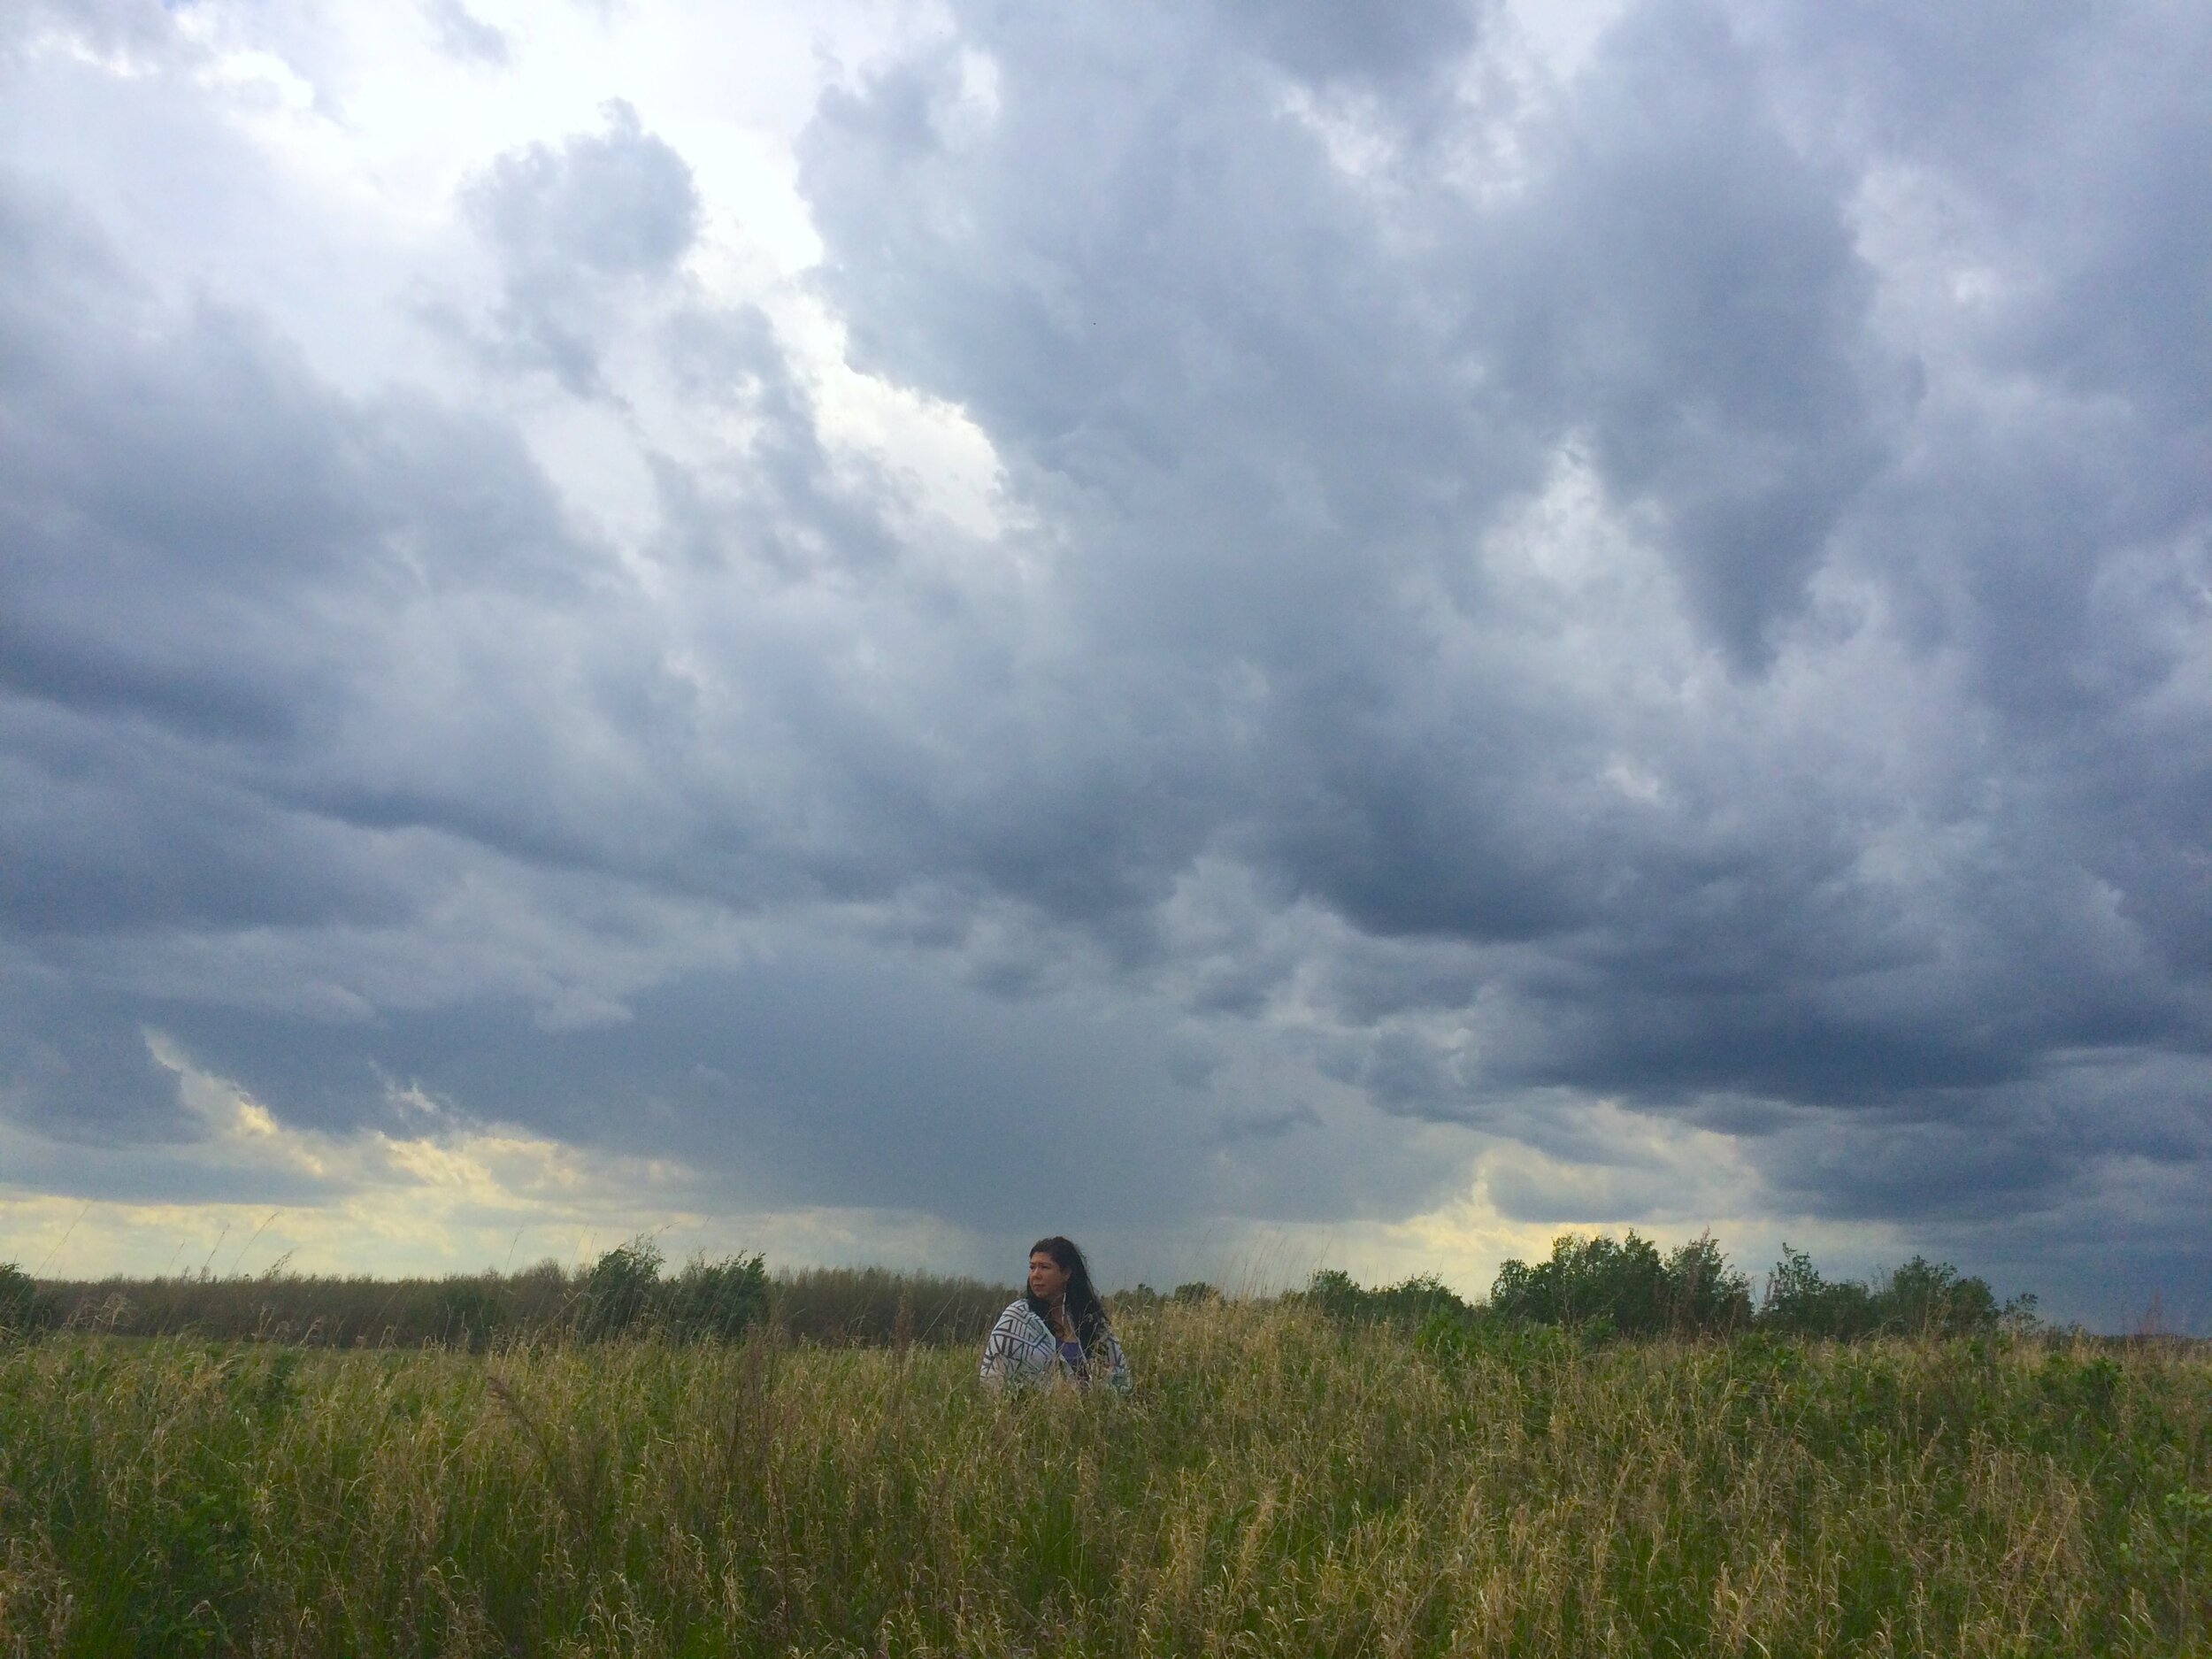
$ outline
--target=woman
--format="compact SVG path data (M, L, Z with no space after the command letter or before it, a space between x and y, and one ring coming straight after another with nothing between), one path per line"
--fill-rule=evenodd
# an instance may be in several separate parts
M1133 1386L1126 1359L1109 1325L1081 1251L1071 1240L1056 1235L1038 1240L1030 1253L1026 1294L1006 1308L987 1340L979 1369L983 1380L1001 1386L1025 1387L1064 1380L1079 1388L1097 1380L1121 1393Z

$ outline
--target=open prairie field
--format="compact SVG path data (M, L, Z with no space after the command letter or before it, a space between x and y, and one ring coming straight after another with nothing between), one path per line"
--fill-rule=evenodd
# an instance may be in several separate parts
M1489 1328L1425 1343L1389 1326L1333 1324L1309 1305L1160 1301L1122 1319L1140 1383L1133 1397L984 1394L965 1348L818 1345L770 1331L734 1343L622 1342L373 1351L65 1334L0 1350L0 1650L13 1655L2159 1655L2212 1651L2212 1366L2200 1349L2001 1339L1846 1345L1777 1338L1584 1344L1562 1331Z

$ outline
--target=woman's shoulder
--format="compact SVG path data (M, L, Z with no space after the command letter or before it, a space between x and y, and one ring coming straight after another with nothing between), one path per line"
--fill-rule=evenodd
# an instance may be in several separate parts
M1004 1309L999 1317L998 1323L1002 1325L1010 1323L1018 1324L1031 1321L1042 1325L1025 1298L1018 1298Z

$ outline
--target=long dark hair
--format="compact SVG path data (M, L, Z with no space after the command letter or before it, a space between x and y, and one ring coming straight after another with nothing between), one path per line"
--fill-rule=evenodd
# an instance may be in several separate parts
M1064 1293L1065 1307L1071 1324L1087 1354L1094 1352L1109 1330L1106 1310L1094 1286L1087 1261L1080 1248L1071 1240L1055 1234L1040 1240L1032 1246L1030 1254L1045 1253L1070 1276ZM1051 1329L1050 1308L1027 1291L1025 1279L1025 1298L1033 1312Z

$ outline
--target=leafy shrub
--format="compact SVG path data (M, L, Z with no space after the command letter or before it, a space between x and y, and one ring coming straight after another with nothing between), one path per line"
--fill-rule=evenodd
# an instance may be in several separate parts
M1632 1231L1622 1242L1601 1235L1586 1240L1565 1234L1555 1240L1550 1259L1532 1266L1517 1259L1502 1263L1494 1283L1490 1302L1493 1311L1504 1317L1535 1324L1579 1326L1603 1318L1617 1330L1638 1332L1656 1329L1664 1266L1655 1245Z
M1747 1279L1730 1267L1709 1235L1702 1236L1663 1256L1656 1244L1631 1230L1621 1241L1601 1234L1586 1239L1565 1234L1555 1240L1550 1259L1533 1265L1514 1259L1502 1263L1494 1285L1489 1310L1497 1317L1533 1324L1565 1325L1629 1335L1718 1333L1748 1325L1751 1312Z
M1732 1269L1709 1233L1679 1246L1667 1259L1663 1310L1669 1327L1678 1333L1722 1333L1748 1327L1753 1313L1748 1276Z
M1763 1328L1794 1334L1850 1338L1869 1334L1879 1327L1881 1318L1870 1287L1855 1282L1825 1281L1805 1252L1793 1249L1784 1242L1782 1258L1770 1276L1758 1318Z
M649 1239L640 1237L604 1253L584 1275L576 1297L575 1331L585 1340L602 1340L630 1335L656 1335L680 1342L733 1340L768 1317L772 1294L762 1255L713 1259L695 1256L672 1280L662 1278L664 1256Z
M577 1330L588 1341L642 1332L655 1307L664 1256L650 1240L641 1236L603 1254L585 1275L578 1297Z
M749 1256L732 1256L717 1261L695 1256L677 1277L662 1287L662 1325L666 1333L679 1341L734 1340L768 1317L772 1292L762 1254Z
M1962 1277L1955 1267L1916 1256L1895 1270L1876 1296L1886 1327L1916 1335L1962 1335L1993 1331L1998 1325L2001 1309L1989 1286L1978 1277Z
M1916 1336L1965 1336L2035 1328L2036 1297L2028 1294L2001 1305L1985 1280L1961 1274L1955 1267L1916 1256L1883 1279L1869 1283L1824 1280L1806 1254L1785 1244L1782 1259L1770 1275L1758 1318L1763 1327L1790 1333L1848 1339L1880 1333Z
M1292 1293L1286 1300L1310 1306L1330 1318L1347 1324L1385 1323L1417 1328L1437 1315L1460 1321L1473 1321L1479 1312L1432 1275L1415 1276L1389 1287L1363 1288L1340 1270L1317 1270L1304 1291Z

